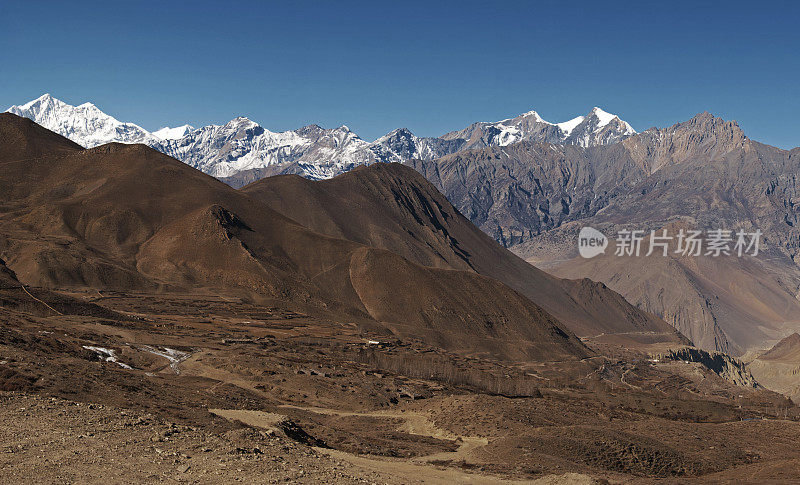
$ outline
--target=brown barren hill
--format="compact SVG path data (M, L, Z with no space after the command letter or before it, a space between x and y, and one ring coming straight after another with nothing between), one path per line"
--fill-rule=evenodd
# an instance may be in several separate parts
M501 281L544 308L580 336L593 336L603 333L647 334L649 342L657 335L656 340L678 342L685 340L664 321L629 304L621 296L604 285L587 279L567 280L556 278L536 268L504 248L465 218L435 187L416 171L402 164L378 164L358 168L330 180L315 182L294 175L278 176L264 179L244 187L242 191L313 230L392 251L421 265L472 271Z
M61 155L83 150L81 146L55 133L44 129L29 119L17 117L8 113L0 113L0 122L4 126L0 133L0 145L4 148L0 152L0 162L37 158L44 155L48 156Z
M239 294L382 328L394 328L405 335L436 339L444 349L517 360L546 360L582 358L589 352L571 332L545 311L507 286L469 272L424 267L406 258L339 237L321 234L298 224L254 198L144 145L111 144L85 150L28 121L10 114L0 116L0 139L28 147L23 151L2 145L0 183L5 189L0 197L4 210L0 218L1 256L22 283L45 287L84 287L147 291L203 291ZM18 158L32 153L35 158Z
M789 336L784 338L768 351L760 355L758 358L762 360L777 361L783 361L793 363L800 365L800 334L795 332Z
M748 367L755 378L764 386L788 397L796 403L800 403L800 334L794 333L781 340L770 349L761 354L749 363Z

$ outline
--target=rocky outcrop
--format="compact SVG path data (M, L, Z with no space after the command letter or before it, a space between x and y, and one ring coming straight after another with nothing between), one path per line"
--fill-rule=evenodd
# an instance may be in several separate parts
M671 350L665 353L660 353L652 355L653 360L666 361L680 361L698 363L728 381L739 386L753 388L757 388L761 387L752 375L745 364L725 354L716 352L708 352L700 349L688 347L675 350Z

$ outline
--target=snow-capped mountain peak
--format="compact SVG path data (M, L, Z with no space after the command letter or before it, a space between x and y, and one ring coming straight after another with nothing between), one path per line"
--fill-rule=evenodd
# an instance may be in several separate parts
M636 132L630 124L620 119L618 115L612 114L605 111L598 107L594 107L590 114L595 116L599 121L596 131L601 129L616 119L625 129L626 134L635 134Z
M532 110L520 115L523 117L528 117L533 119L534 121L545 122L545 120L540 116L538 112Z
M507 124L517 122L521 120L526 120L536 122L549 123L542 118L537 111L531 110L515 117L502 120L494 123L499 124Z
M618 118L617 115L612 114L605 111L598 107L594 107L589 114L596 116L600 122L599 127L601 128L611 122L614 118Z
M239 116L229 121L223 126L228 127L234 127L238 129L247 129L259 126L261 126L257 123L244 116ZM208 125L211 126L218 126L216 125Z
M45 94L18 107L19 109L24 110L30 110L35 106L39 106L49 104L61 105L66 104L61 101L53 97L49 93L45 93Z
M79 144L88 148L114 141L125 143L151 143L158 139L136 124L121 122L101 111L93 103L84 103L78 106L73 106L53 97L49 94L44 94L38 98L23 105L10 107L8 111L15 114L29 118L42 126L69 138Z
M586 147L614 143L637 133L630 124L620 119L617 115L609 113L598 107L594 107L587 115L574 118L568 121L556 124L561 132L562 143L573 144Z
M387 139L391 137L400 136L408 137L413 136L412 132L408 128L404 127L402 128L398 128L379 138L378 140L383 140Z

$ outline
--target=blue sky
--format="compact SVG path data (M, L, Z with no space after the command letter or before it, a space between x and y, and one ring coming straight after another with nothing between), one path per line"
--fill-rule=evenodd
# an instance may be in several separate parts
M638 130L675 123L704 110L739 122L751 138L785 148L800 145L800 7L792 2L619 2L295 2L43 2L2 0L0 10L0 108L21 104L46 92L75 105L89 100L120 120L135 122L152 131L164 125L221 123L242 114L273 130L293 129L313 122L329 128L345 124L368 141L398 127L407 127L419 135L436 136L479 120L497 120L535 109L548 121L562 121L587 112L595 105L620 115Z

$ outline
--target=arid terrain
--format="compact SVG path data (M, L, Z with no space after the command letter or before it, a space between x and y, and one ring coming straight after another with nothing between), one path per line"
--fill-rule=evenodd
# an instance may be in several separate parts
M84 149L26 119L4 113L0 117L0 404L2 482L71 483L166 482L435 483L695 483L793 481L800 479L800 454L795 445L800 428L800 409L789 398L766 388L744 363L725 354L703 350L658 316L636 307L601 282L557 278L526 263L477 229L418 173L396 164L363 167L323 183L290 176L265 179L238 190L146 146L113 144ZM774 362L795 365L797 341L791 338L755 360L764 362L767 377Z
M353 325L207 295L128 294L101 291L38 294L41 301L29 301L30 312L4 307L0 354L2 370L3 474L7 480L33 479L38 482L152 480L216 482L263 481L406 483L489 483L569 475L574 483L648 481L661 478L721 481L734 477L762 480L797 477L795 438L800 429L798 409L771 391L735 386L700 364L634 359L635 351L619 357L596 356L578 362L511 364L456 356L420 342L360 331Z

